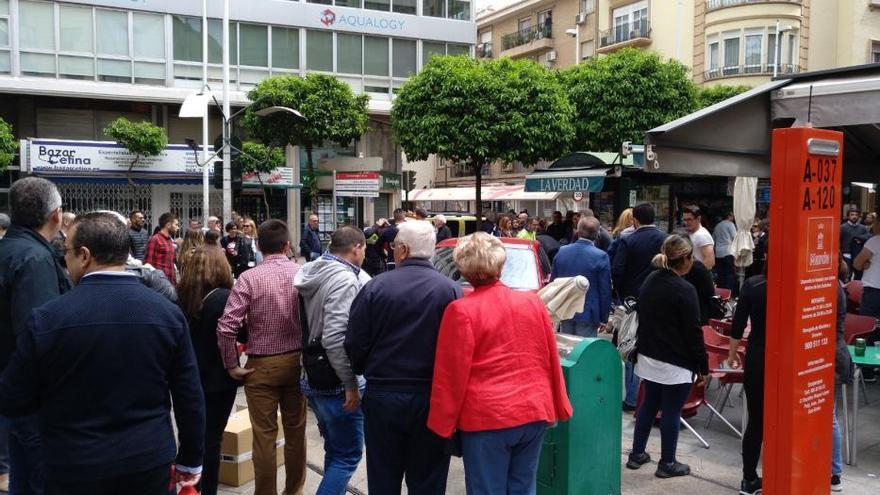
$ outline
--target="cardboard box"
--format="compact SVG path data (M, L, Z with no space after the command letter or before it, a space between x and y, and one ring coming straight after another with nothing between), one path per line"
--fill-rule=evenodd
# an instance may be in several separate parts
M236 487L241 486L253 480L255 475L252 457L253 434L247 407L234 412L230 417L223 435L219 476L220 483ZM279 467L284 464L283 450L284 444L284 437L279 414L278 437L276 441L276 463Z

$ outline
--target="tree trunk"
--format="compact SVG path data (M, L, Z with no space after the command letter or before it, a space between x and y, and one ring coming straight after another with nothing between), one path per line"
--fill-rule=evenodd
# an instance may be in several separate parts
M264 184L261 177L260 172L256 172L258 180L260 184L266 213L266 217L267 221L270 217L269 206L267 195L267 189Z
M133 189L138 185L133 181L132 176L133 169L135 165L139 162L140 155L135 155L135 157L130 164L127 173L127 179L130 185Z
M475 194L476 206L475 210L476 218L476 231L482 231L482 199L481 195L482 175L481 173L482 169L482 163L479 161L474 163L475 183Z
M317 215L317 201L318 191L317 178L315 174L313 160L313 147L309 145L306 146L307 160L307 175L309 179L309 191L312 213ZM335 208L334 204L331 208Z

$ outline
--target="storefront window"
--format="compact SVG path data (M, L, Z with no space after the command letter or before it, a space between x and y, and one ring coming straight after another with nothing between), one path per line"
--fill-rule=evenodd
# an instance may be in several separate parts
M417 12L417 7L416 0L393 0L393 6L392 10L398 13L415 15Z
M272 27L272 68L299 69L299 33L298 29L294 29L277 27Z
M423 0L423 10L422 14L425 16L436 17L446 17L445 4L445 0Z
M423 64L427 64L433 56L441 55L445 55L445 51L446 47L444 43L428 42L422 42L423 56Z
M364 36L364 73L368 75L389 76L389 65L388 38L383 38L368 36Z
M362 35L337 34L337 72L349 74L362 74Z
M403 78L409 77L416 72L417 64L416 56L417 52L416 41L412 40L393 39L393 76Z
M470 49L469 45L453 44L451 43L447 45L448 49L447 54L450 55L470 55Z
M333 72L333 34L328 31L322 31L308 30L306 38L307 45L306 49L307 61L307 70Z
M240 59L238 64L246 66L268 67L268 27L264 25L245 24L239 24Z
M21 49L50 50L55 50L54 27L54 17L53 4L44 2L20 1L19 6L19 35ZM25 64L22 62L22 70L25 71ZM55 72L53 67L51 72Z

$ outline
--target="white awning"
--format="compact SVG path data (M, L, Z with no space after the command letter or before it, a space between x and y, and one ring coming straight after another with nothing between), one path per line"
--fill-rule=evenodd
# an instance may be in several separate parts
M524 192L524 185L514 185L512 186L486 186L481 189L481 200L486 201L529 200L555 200L560 193L530 192ZM475 201L476 187L454 187L452 188L439 188L421 189L410 191L408 196L410 201Z

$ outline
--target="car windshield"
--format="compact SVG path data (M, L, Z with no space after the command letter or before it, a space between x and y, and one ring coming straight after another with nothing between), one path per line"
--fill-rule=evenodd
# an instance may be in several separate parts
M538 290L540 287L538 271L534 254L527 246L522 246L505 245L507 257L502 272L501 281L510 288L518 290ZM438 248L433 259L433 264L442 274L463 285L470 285L461 275L452 258L453 247Z

